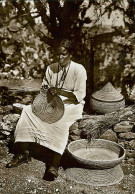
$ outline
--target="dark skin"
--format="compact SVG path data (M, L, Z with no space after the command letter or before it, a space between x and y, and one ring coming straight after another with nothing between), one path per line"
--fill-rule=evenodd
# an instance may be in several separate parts
M66 68L70 63L71 62L70 57L71 57L70 55L64 47L62 47L61 50L61 54L59 56L59 64L62 68ZM72 93L74 92L69 92L64 90L60 88L56 88L55 87L51 88L52 93L55 94L61 95L68 98L68 100L73 101L75 103L77 103L78 102L76 96Z

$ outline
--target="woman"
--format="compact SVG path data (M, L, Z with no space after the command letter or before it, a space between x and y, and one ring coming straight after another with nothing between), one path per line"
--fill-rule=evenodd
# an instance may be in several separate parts
M70 60L70 55L68 51L69 46L62 44L60 48L59 63L56 63L49 66L46 71L45 77L43 80L42 86L46 86L50 88L52 93L58 95L62 100L64 104L65 109L64 114L61 119L54 123L50 124L43 121L35 115L32 111L31 105L25 106L23 110L15 131L15 145L19 144L21 148L19 154L18 152L11 162L7 164L7 167L10 168L18 166L25 162L29 162L29 152L28 147L31 142L35 142L49 149L53 152L54 157L51 163L47 169L47 175L53 179L58 176L58 168L60 161L61 156L65 149L68 139L69 132L69 128L76 120L81 118L83 110L84 104L84 98L86 94L86 72L83 66L74 62Z

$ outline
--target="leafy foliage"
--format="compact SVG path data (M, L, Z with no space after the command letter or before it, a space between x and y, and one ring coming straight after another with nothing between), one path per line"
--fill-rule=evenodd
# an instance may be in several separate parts
M84 0L76 0L72 1L66 0L53 0L55 1L48 0L44 1L40 0L36 1L12 0L6 0L4 1L0 1L0 11L1 15L0 22L0 42L1 46L0 55L1 76L8 77L21 77L22 79L32 77L42 77L47 66L55 60L52 55L60 41L65 38L72 40L74 50L72 52L74 60L84 65L88 73L87 91L88 97L97 88L109 81L118 87L121 86L124 94L128 98L134 85L134 48L135 11L135 0L112 0L108 1L104 0L92 0L88 1ZM102 24L105 18L110 19L115 12L121 14L125 26L120 26L118 27L112 23L112 29L109 31L103 28ZM100 71L101 78L98 79L97 75ZM116 14L115 21L120 16ZM110 68L112 73L110 74ZM90 30L85 30L86 28Z

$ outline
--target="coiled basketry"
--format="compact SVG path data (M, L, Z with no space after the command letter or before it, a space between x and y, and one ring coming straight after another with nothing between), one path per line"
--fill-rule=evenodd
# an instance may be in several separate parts
M104 114L108 113L113 112L123 107L125 107L125 100L121 94L120 93L120 92L115 89L110 82L109 83L105 85L102 89L96 92L91 96L90 103L91 107L93 111L98 113L100 114Z
M63 102L59 96L55 94L54 96L51 92L52 91L48 89L46 90L41 90L39 94L38 94L34 100L32 105L32 109L33 113L43 121L49 123L49 124L54 123L61 119L64 113L64 106Z
M118 144L114 142L102 139L93 139L90 144L87 139L82 139L81 140L77 140L72 142L68 145L68 151L74 160L80 164L85 168L96 169L104 169L111 168L119 164L123 160L125 156L125 152L123 148Z

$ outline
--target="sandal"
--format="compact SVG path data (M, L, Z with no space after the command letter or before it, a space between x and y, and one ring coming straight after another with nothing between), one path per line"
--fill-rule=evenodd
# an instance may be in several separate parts
M27 162L31 161L31 157L27 154L28 155L24 154L16 154L18 155L14 156L10 163L9 162L6 166L6 168L10 168L17 167L24 163L29 163Z

